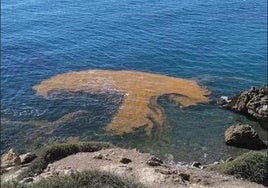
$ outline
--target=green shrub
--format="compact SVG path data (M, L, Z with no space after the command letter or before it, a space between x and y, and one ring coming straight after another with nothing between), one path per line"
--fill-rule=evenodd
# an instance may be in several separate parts
M5 183L1 185L1 188L140 188L145 187L137 183L124 179L118 177L107 173L97 172L88 171L88 172L77 173L70 176L61 177L57 177L40 180L39 182L26 185L27 184L20 184L16 182L11 182Z
M268 158L266 154L261 152L255 152L252 151L245 153L238 157L232 161L217 165L216 169L227 174L232 175L246 179L250 181L253 181L259 183L266 183L268 176Z
M77 143L54 143L42 149L41 150L38 155L38 158L34 161L32 163L25 171L25 172L20 175L18 179L22 179L25 177L34 176L35 174L39 174L46 168L48 164L61 159L70 155L73 154L80 152L93 152L98 151L102 149L113 147L111 144L100 142L79 142Z

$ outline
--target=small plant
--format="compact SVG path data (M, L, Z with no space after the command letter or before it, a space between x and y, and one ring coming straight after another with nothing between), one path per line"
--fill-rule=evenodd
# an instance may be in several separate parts
M60 187L67 188L141 188L145 187L140 184L124 179L118 177L107 173L100 172L86 171L87 172L76 173L70 176L58 177L50 178L41 180L38 182L30 184L22 184L15 182L9 182L1 184L1 188L62 188Z
M68 143L58 143L58 142L50 145L42 149L41 150L38 155L38 158L34 161L32 163L25 171L25 172L20 175L18 179L22 179L26 177L32 177L32 176L40 174L46 168L48 164L61 159L70 155L73 154L80 152L93 152L98 151L102 149L114 147L110 144L101 142L88 142Z
M266 154L261 152L255 152L252 151L245 153L233 160L222 164L217 165L215 168L218 170L227 174L242 178L259 183L265 183L268 179L268 158Z

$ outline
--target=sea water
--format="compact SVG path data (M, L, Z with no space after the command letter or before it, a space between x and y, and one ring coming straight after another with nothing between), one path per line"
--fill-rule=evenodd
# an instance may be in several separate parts
M11 147L25 151L54 140L73 138L84 140L105 141L127 148L137 148L142 151L152 153L162 157L173 155L176 161L189 161L198 160L205 163L234 156L247 150L224 146L224 132L229 126L238 122L250 123L265 140L265 133L257 123L242 116L219 108L215 101L222 95L233 95L252 86L261 86L266 83L267 65L267 0L207 0L156 1L134 0L94 0L90 1L82 0L73 1L61 0L57 1L45 0L1 0L1 154ZM158 103L164 109L166 118L162 128L155 127L150 136L141 128L129 134L115 135L108 133L104 128L110 123L124 101L124 96L117 93L108 94L80 93L64 93L48 99L36 94L32 87L53 76L72 71L93 70L91 69L140 71L193 80L211 91L210 98L211 102L185 108L181 108L164 96L159 98ZM159 84L156 79L155 88Z

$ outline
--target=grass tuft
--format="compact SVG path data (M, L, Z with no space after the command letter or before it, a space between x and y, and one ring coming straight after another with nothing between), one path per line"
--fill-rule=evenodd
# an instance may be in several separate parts
M9 182L1 184L1 188L62 188L60 187L67 188L141 188L145 187L143 186L142 185L129 180L120 178L116 176L106 173L101 172L85 171L87 172L76 173L70 176L58 177L49 178L41 180L38 182L30 184L21 184L17 182Z
M268 179L268 158L266 154L261 152L255 152L252 151L245 153L233 160L216 166L215 169L226 174L233 175L237 177L243 178L248 180L251 181L259 183L266 183Z
M46 168L48 164L61 159L70 155L80 152L91 152L100 151L98 150L114 147L110 144L101 142L88 142L68 143L60 143L56 142L58 143L53 143L42 149L41 150L38 154L38 155L37 159L33 161L30 165L18 178L20 180L26 177L32 177L41 173Z

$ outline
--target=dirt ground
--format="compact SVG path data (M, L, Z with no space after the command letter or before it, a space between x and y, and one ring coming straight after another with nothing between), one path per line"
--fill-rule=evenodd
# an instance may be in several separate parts
M124 178L128 178L139 182L148 187L157 188L174 188L187 187L198 188L204 187L227 188L248 188L263 187L265 186L235 178L230 176L226 176L204 169L188 166L190 165L168 165L163 163L152 155L147 153L141 153L134 149L131 150L118 148L114 148L112 149L107 149L91 153L78 153L67 157L48 165L46 170L35 179L37 180L46 177L64 175L78 171L93 170L112 173Z

